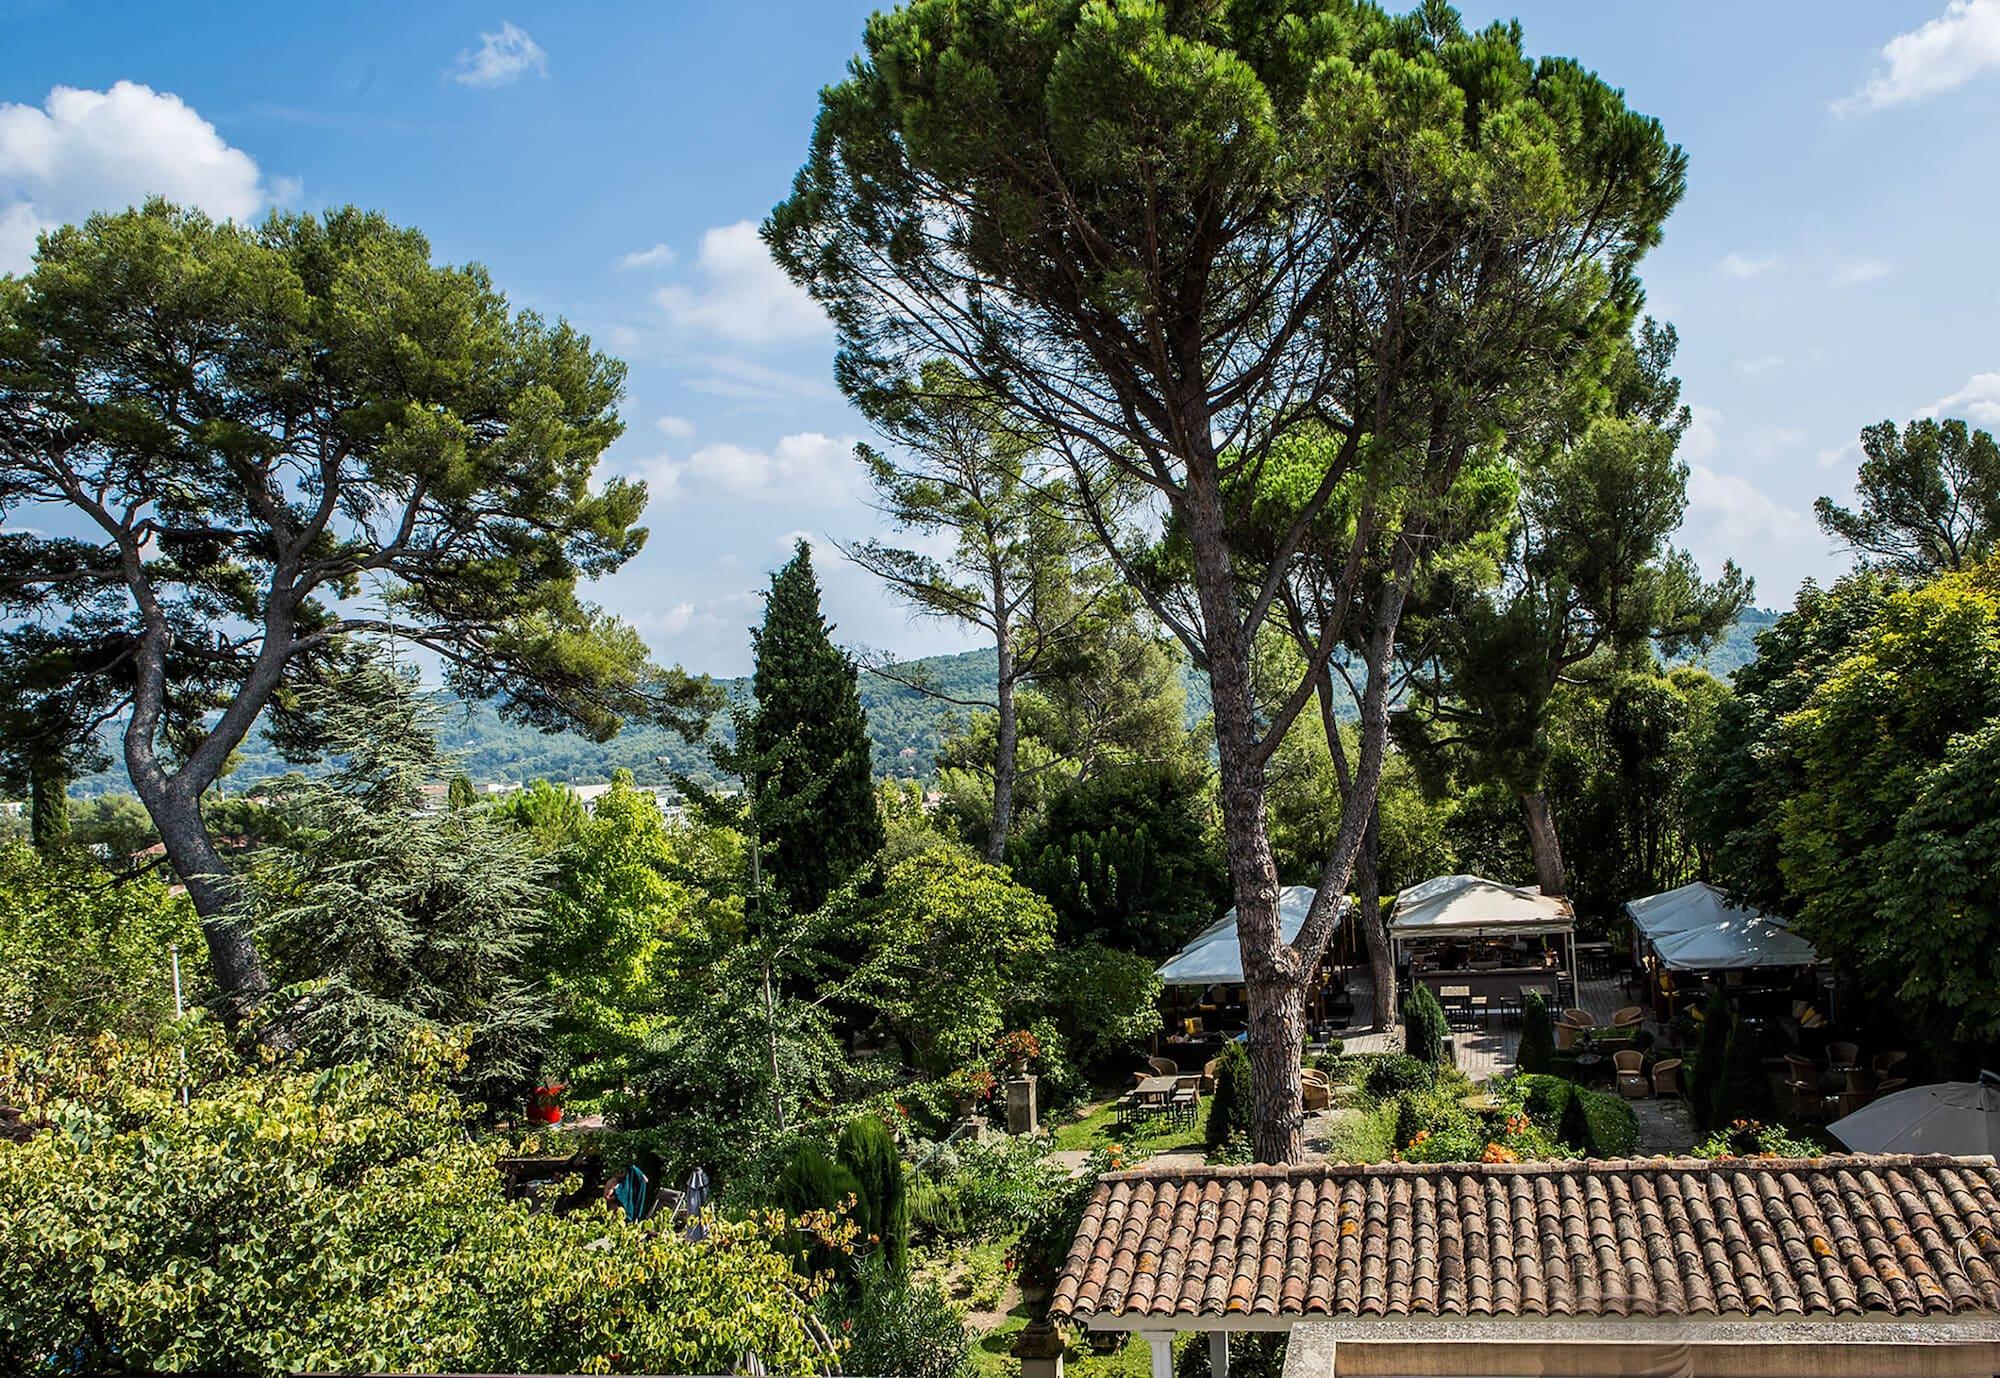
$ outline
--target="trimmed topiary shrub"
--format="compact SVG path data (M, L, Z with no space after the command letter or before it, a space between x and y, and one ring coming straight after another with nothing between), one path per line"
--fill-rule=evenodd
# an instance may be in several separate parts
M1722 1068L1715 1090L1715 1100L1709 1123L1716 1129L1731 1127L1736 1120L1763 1121L1772 1118L1775 1110L1770 1081L1761 1061L1761 1040L1755 1031L1740 1020L1731 1023L1722 1058Z
M1245 1045L1232 1040L1225 1048L1219 1060L1205 1131L1206 1146L1212 1152L1219 1150L1235 1134L1248 1136L1251 1132L1254 1109L1252 1070Z
M1364 1084L1368 1094L1378 1100L1385 1100L1412 1090L1426 1089L1435 1081L1438 1069L1436 1064L1403 1054L1389 1054L1376 1057L1370 1061Z
M871 1115L854 1119L843 1132L837 1146L838 1163L852 1174L858 1186L856 1220L864 1240L871 1235L879 1240L882 1263L890 1275L902 1278L908 1271L910 1213L903 1169L892 1135L881 1120Z
M1688 1099L1692 1112L1703 1127L1710 1127L1723 1071L1730 1025L1733 1021L1727 999L1719 987L1711 996L1707 1004L1694 1057L1693 1067L1688 1077Z
M1621 1096L1587 1089L1559 1077L1523 1073L1517 1079L1523 1093L1523 1111L1538 1128L1590 1157L1627 1158L1638 1151L1638 1116ZM1574 1116L1583 1116L1581 1125Z
M1540 994L1530 993L1524 998L1517 1064L1522 1073L1546 1074L1551 1071L1555 1052L1552 1021Z
M1447 1026L1444 1012L1435 994L1425 985L1418 983L1403 1012L1405 1024L1405 1051L1408 1055L1433 1065L1443 1062Z

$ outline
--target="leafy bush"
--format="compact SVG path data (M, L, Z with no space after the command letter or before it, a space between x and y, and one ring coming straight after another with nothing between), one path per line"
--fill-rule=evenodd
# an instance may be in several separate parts
M1225 1047L1219 1059L1205 1130L1206 1147L1212 1151L1220 1149L1233 1134L1251 1134L1254 1115L1254 1094L1251 1064L1244 1044L1232 1040Z
M1434 1065L1443 1062L1447 1027L1444 1012L1435 994L1424 984L1419 982L1403 1010L1405 1025L1405 1052L1412 1057Z
M0 1099L54 1126L0 1151L0 1369L7 1371L210 1368L272 1373L306 1370L580 1372L611 1365L638 1372L727 1372L751 1352L773 1371L828 1372L837 1357L816 1341L808 1317L824 1284L796 1273L767 1220L710 1220L705 1240L595 1209L555 1215L506 1196L494 1160L508 1148L468 1137L466 1111L444 1087L439 1060L315 1072L240 1066L217 1038L187 1046L190 1105L181 1108L179 1047L112 1043L0 1050ZM839 1240L836 1221L808 1222Z
M858 1186L857 1226L864 1238L879 1243L883 1264L890 1275L900 1277L908 1273L910 1220L903 1167L888 1129L879 1118L864 1116L853 1120L842 1133L837 1148L838 1161L851 1173Z
M1374 1055L1369 1062L1364 1084L1367 1094L1379 1100L1389 1099L1411 1090L1426 1089L1436 1080L1439 1070L1437 1064L1404 1054Z
M1042 1138L997 1136L985 1139L970 1139L945 1147L919 1144L913 1154L916 1166L910 1192L911 1222L930 1239L998 1239L1018 1230L1038 1212L1044 1200L1066 1174L1049 1157L1048 1141Z
M206 965L200 958L204 943L190 904L153 877L120 881L80 856L43 857L23 842L0 843L0 1026L13 1038L37 1043L52 1035L85 1036L106 1030L129 1035L149 1033L173 1019L170 946L181 945L189 1005L198 1004L205 993Z
M864 1268L852 1302L832 1307L833 1330L847 1340L849 1348L842 1361L845 1371L858 1374L892 1375L896 1378L961 1378L972 1373L971 1332L940 1284L934 1280L915 1281L872 1262Z
M1163 988L1152 958L1088 942L1080 947L1056 953L1046 964L1040 984L1044 1013L1067 1042L1071 1057L1087 1070L1141 1048L1159 1025L1159 999Z
M1546 1005L1538 993L1529 993L1523 1000L1521 1029L1517 1059L1518 1068L1525 1073L1549 1074L1554 1056L1553 1027Z
M1768 1125L1758 1120L1738 1119L1725 1128L1715 1131L1691 1150L1692 1156L1708 1159L1735 1157L1811 1158L1822 1156L1825 1148L1812 1140L1793 1136L1783 1125Z
M1094 1152L1077 1175L1064 1177L1041 1199L1022 1231L1011 1255L1022 1283L1029 1286L1052 1287L1076 1235L1099 1177L1114 1167L1115 1159L1107 1149Z
M1629 1157L1638 1150L1638 1127L1636 1114L1622 1097L1585 1088L1558 1077L1519 1073L1497 1088L1503 1099L1516 1102L1537 1127L1574 1149L1595 1157ZM1581 1113L1584 1128L1579 1128L1571 1114ZM1572 1101L1579 1109L1571 1112Z

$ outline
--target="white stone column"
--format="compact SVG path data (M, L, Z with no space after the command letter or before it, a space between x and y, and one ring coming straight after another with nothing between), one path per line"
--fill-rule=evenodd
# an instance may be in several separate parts
M1208 1337L1209 1355L1212 1378L1229 1378L1229 1332L1222 1330L1210 1331Z
M1173 1346L1174 1331L1145 1331L1140 1336L1148 1343L1151 1353L1151 1378L1173 1378Z

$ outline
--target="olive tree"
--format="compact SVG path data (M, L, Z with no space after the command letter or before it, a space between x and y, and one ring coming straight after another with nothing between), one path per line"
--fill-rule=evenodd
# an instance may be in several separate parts
M948 359L1041 433L1067 465L1094 534L1211 681L1224 827L1248 988L1259 1158L1290 1162L1302 1152L1298 1062L1305 982L1330 937L1380 777L1388 724L1385 676L1374 675L1342 819L1302 932L1284 942L1263 803L1265 769L1336 649L1362 633L1364 663L1385 667L1432 512L1467 456L1536 405L1571 362L1628 330L1640 300L1634 269L1685 185L1683 156L1611 87L1570 60L1529 58L1518 25L1468 32L1442 3L1402 18L1347 0L1040 5L1001 0L913 0L871 19L848 79L825 89L807 163L765 229L779 262L827 307L840 333L836 378L863 410L880 408L932 359ZM1259 696L1253 651L1297 562L1310 556L1339 573L1296 681ZM1310 486L1275 525L1252 510L1273 445L1310 420L1330 439ZM1151 499L1126 523L1090 500L1114 473ZM1354 514L1328 551L1306 549L1336 495Z

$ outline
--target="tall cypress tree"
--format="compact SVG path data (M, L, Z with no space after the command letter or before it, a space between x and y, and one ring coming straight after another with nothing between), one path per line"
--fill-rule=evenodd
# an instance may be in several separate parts
M856 666L830 639L807 542L799 540L794 558L772 576L763 627L753 632L755 709L748 722L744 761L755 780L755 819L770 870L769 882L796 912L817 909L832 891L879 851L886 839L873 793L870 745L858 696Z

